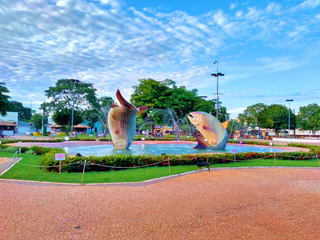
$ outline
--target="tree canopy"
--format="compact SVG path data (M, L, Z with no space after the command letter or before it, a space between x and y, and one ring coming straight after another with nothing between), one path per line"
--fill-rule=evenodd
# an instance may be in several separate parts
M42 109L53 114L53 120L60 125L65 126L71 126L71 111L74 107L74 124L81 123L82 119L83 112L99 107L98 101L96 95L96 90L91 83L87 83L78 81L74 81L73 79L61 79L56 82L55 86L51 87L44 92L48 99L49 100L41 105L41 109Z
M6 84L4 82L0 82L0 114L4 116L6 115L8 110L9 110L10 106L10 100L9 102L10 96L6 94L10 92L5 86Z
M320 107L318 104L314 103L299 108L299 113L297 116L297 124L300 128L301 126L303 130L309 130L316 131L320 129Z
M166 79L162 81L158 81L149 78L149 79L139 79L139 85L133 86L134 92L131 96L130 102L137 107L149 105L148 109L142 115L142 119L148 119L151 125L151 129L153 130L154 124L164 124L165 113L170 109L174 111L172 119L178 124L182 122L181 119L185 118L186 115L193 111L199 111L210 112L214 116L216 112L215 105L215 101L213 100L206 101L197 95L197 89L188 90L183 86L178 87L174 81L169 79ZM225 107L220 107L220 113L219 120L224 121L228 119L228 114Z
M261 117L260 126L264 128L274 128L277 133L281 130L288 129L288 118L289 112L288 108L283 105L275 104L269 105L266 109L261 112ZM291 108L290 110L290 129L295 129L296 125L296 118L295 114L293 114Z
M245 122L249 125L253 126L257 125L263 128L271 128L275 130L277 134L280 130L288 129L288 120L289 110L286 106L277 104L273 104L268 106L261 103L259 103L248 107L243 113L238 115L241 122ZM295 128L296 126L296 118L295 114L293 114L290 108L290 129Z
M260 129L259 120L261 116L261 112L267 108L268 107L264 104L262 103L258 103L247 107L242 114L239 114L238 117L243 123L243 121L245 122L249 125L251 126L255 126L257 125Z
M30 120L32 115L31 112L31 108L25 107L24 107L22 103L17 101L11 101L10 103L9 110L14 112L18 112L18 116L20 120L28 121Z
M30 120L31 121L31 125L35 128L38 133L41 128L42 128L42 124L44 125L48 123L48 117L45 115L39 114L37 113L33 115Z
M71 110L69 109L65 109L65 110L57 112L52 115L52 118L54 122L61 126L68 127L70 128L71 124ZM76 125L82 122L82 120L83 120L80 112L79 111L75 111L73 117L73 125ZM70 130L66 128L65 128L68 132Z

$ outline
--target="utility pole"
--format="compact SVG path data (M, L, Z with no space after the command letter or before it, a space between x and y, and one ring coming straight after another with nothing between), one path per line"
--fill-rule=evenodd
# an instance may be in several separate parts
M294 100L292 99L288 99L285 101L289 102L289 109L288 122L288 130L289 128L288 134L290 138L290 102Z
M219 73L218 70L218 60L217 62L215 59L214 64L217 64L217 73L215 74L211 74L211 76L217 77L217 106L216 117L218 121L219 112L218 114L219 108L219 97L218 88L219 76L223 76L226 74Z
M72 80L74 84L73 89L73 94L72 107L71 122L71 129L70 138L72 138L73 130L73 124L74 110L74 106L75 90L75 83L77 82L79 83L80 81L76 79L70 79L71 82Z

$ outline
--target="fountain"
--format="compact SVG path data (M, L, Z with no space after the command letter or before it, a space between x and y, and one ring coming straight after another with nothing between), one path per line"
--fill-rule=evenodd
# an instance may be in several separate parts
M163 119L164 123L171 124L175 127L177 136L179 139L179 127L186 124L189 133L195 126L199 132L195 134L199 144L192 142L170 142L166 141L161 144L154 142L146 142L142 141L134 143L129 151L129 149L134 139L136 127L136 119L147 107L141 107L138 109L123 98L119 90L115 93L119 101L120 106L113 103L108 113L108 124L111 136L113 142L113 146L107 143L103 145L80 146L74 147L70 146L65 148L68 153L79 152L85 156L94 155L99 156L107 154L110 155L114 154L139 155L149 154L154 155L160 155L164 152L168 154L188 154L233 152L235 148L237 152L256 151L274 151L275 149L264 147L249 147L240 145L236 146L226 146L228 138L226 129L228 125L229 121L221 124L218 120L209 113L201 112L191 112L190 116L179 119L176 113L172 109L156 110ZM189 126L187 119L189 119L193 126ZM275 151L281 151L280 148Z

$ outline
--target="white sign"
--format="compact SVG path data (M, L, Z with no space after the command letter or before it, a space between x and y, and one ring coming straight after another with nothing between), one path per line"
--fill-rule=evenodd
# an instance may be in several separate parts
M21 141L19 141L18 143L17 141L17 146L21 146Z
M57 153L59 154L55 154L55 160L59 161L64 160L65 160L65 154L63 153Z

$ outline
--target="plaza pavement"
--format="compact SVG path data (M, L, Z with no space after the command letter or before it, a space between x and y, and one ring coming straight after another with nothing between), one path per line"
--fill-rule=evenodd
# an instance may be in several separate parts
M314 168L250 168L248 169L217 169L210 172L203 171L162 181L154 181L138 184L95 184L89 185L45 183L26 181L19 181L0 179L0 239L184 239L297 239L310 240L319 239L320 231L320 169Z
M0 239L139 239L260 239L264 240L281 239L291 239L312 240L319 239L320 227L320 169L284 168L253 168L251 169L229 169L205 171L151 184L132 185L128 184L115 186L106 184L88 185L40 183L6 180L0 180L0 210L1 214L0 229Z

